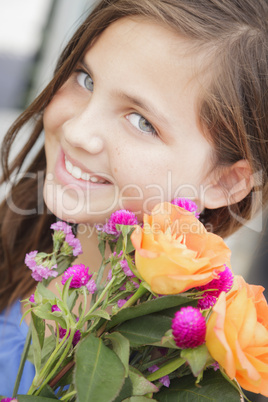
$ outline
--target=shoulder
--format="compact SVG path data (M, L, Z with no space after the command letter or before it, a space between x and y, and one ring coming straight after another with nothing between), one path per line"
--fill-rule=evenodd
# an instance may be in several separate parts
M11 396L20 362L21 356L28 331L28 327L24 321L21 323L22 316L20 303L18 299L10 308L3 310L0 314L0 374L1 372L0 381L0 395ZM34 376L34 367L30 362L26 362L20 389L19 388L20 393L26 393L31 383Z

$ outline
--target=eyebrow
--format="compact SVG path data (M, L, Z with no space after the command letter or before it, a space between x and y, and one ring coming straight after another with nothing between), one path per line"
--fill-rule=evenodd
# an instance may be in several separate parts
M127 94L119 90L114 90L114 94L123 100L127 101L144 110L149 114L154 116L164 124L167 125L169 124L167 120L164 115L151 104L141 98ZM94 76L89 66L84 59L80 62L82 65L87 71L92 78L93 80Z

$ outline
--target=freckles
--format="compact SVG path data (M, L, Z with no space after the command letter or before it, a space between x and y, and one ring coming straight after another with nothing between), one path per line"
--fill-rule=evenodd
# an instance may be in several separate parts
M115 166L114 171L116 174L118 171L118 170Z

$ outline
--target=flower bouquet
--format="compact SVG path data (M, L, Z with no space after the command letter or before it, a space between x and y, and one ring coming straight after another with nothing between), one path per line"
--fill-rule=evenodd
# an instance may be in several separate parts
M81 264L72 265L77 255L82 252L80 244L73 234L70 226L63 222L53 224L53 251L50 255L33 251L26 255L25 262L38 282L35 293L28 299L31 323L16 382L13 398L5 398L1 401L40 402L55 400L88 402L98 401L133 402L160 401L240 401L244 399L243 389L268 396L268 308L261 286L248 285L241 277L235 277L230 268L230 251L220 237L208 232L198 219L197 208L190 200L177 199L170 203L163 203L156 206L150 215L145 215L143 222L139 225L134 214L126 210L115 211L106 225L97 227L102 264L97 273L89 272L89 268ZM27 395L16 395L26 358L34 363L36 373ZM47 288L48 283L60 274L62 287L57 284L57 295ZM106 266L111 268L107 278L103 280L103 273ZM109 245L111 251L109 258L105 258L105 251ZM45 327L49 327L50 335L45 337Z

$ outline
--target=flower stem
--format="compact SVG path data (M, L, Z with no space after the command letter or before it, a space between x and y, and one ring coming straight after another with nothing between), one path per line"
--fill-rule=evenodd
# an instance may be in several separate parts
M71 392L65 395L61 398L61 401L63 401L70 398L71 397L73 396L78 392L74 390L74 391Z
M121 308L122 309L126 308L133 305L138 299L148 291L143 285L140 285L136 292L133 295Z
M39 395L39 394L42 390L46 384L47 384L57 371L63 361L67 355L69 351L72 344L73 339L76 328L72 328L64 351L61 356L59 360L53 369L48 375L45 379L45 380L35 394L35 395Z
M103 290L101 294L97 300L92 307L91 307L86 316L90 316L91 313L98 307L106 292L112 287L113 283L116 278L117 277L113 277Z
M87 295L85 286L82 287L82 288L84 299L84 303L82 312L78 322L76 326L77 329L81 329L81 328L83 325L83 321L85 314L87 306Z
M27 395L32 395L33 393L39 385L39 383L43 381L43 378L45 378L47 372L49 372L51 366L57 357L59 353L63 347L66 339L67 339L69 332L69 324L67 327L66 333L63 338L62 340L56 347L52 353L44 366L41 371L38 377L33 382L29 390L28 391Z
M23 350L21 359L17 376L13 392L12 397L13 398L15 398L18 392L18 390L20 383L24 367L25 363L27 357L31 342L32 335L31 328L31 323L30 325L25 342Z

